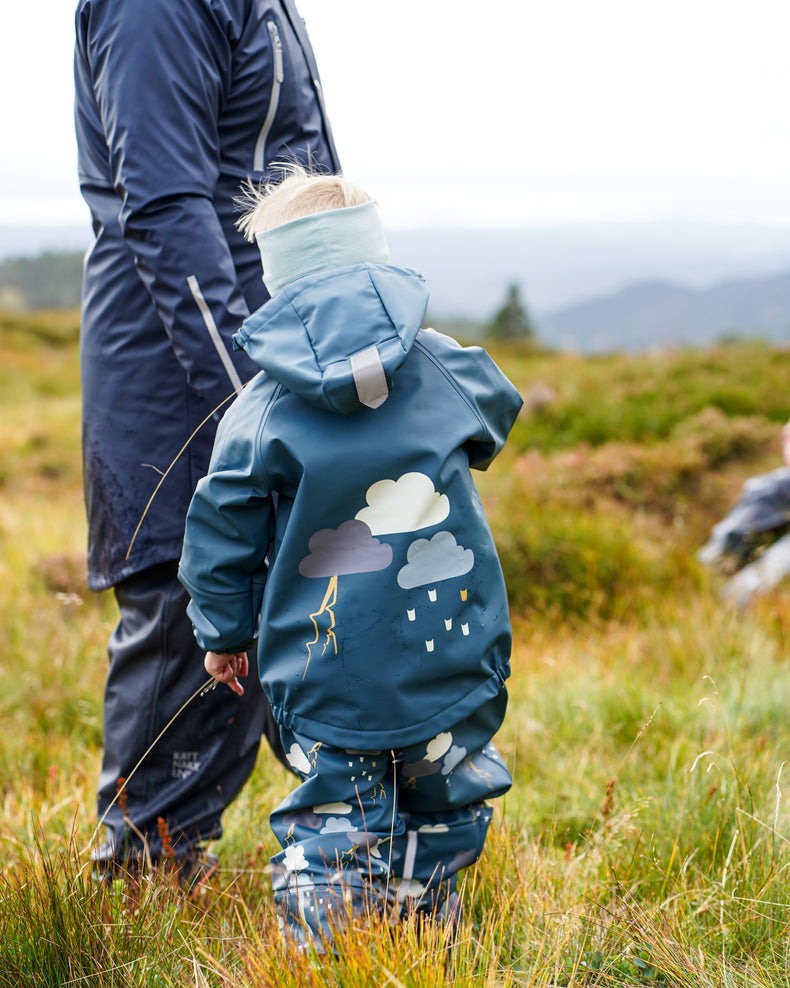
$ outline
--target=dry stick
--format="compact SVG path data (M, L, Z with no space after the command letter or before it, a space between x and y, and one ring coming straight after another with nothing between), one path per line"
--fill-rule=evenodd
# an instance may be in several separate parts
M154 500L166 478L194 438L207 422L225 405L237 396L237 392L233 391L205 417L193 431L162 475L147 503L136 527L124 558L128 560L140 529ZM126 788L130 780L142 763L164 734L183 711L197 696L215 687L217 682L209 678L179 709L155 739L118 789L116 795L103 814L89 842L88 849L92 846L108 814Z
M234 391L230 394L204 418L191 434L160 478L146 505L134 532L125 557L128 560L137 537L149 510L162 485L173 468L197 434L203 427L223 406L236 397L238 393Z
M397 774L397 761L395 749L390 749L390 753L392 757L393 773L393 787L392 800L393 804L389 842L387 876L385 886L385 907L389 907L389 888L390 884L395 824L397 804L397 785L398 781Z
M108 814L128 786L129 782L143 762L162 737L189 704L197 697L215 688L218 682L210 676L209 679L196 690L190 698L186 700L161 731L143 754L117 791L115 796L101 817L90 839L86 853L93 844Z
M179 709L166 725L148 748L118 789L115 796L100 819L90 839L87 851L92 846L108 814L127 787L130 780L145 759L161 738L188 705L198 696L216 686L216 681L210 677ZM207 422L225 405L237 396L237 392L232 392L204 418L191 434L162 475L147 503L133 534L125 558L128 560L137 537L153 501L168 475L194 438Z
M115 796L101 817L90 839L86 853L93 844L108 814L127 787L130 780L161 738L189 704L198 696L216 687L217 681L210 677L178 710L154 740L118 789ZM236 397L239 392L233 391L203 419L190 435L162 475L148 501L132 536L125 558L128 560L137 537L153 501L170 472L203 426L225 405Z

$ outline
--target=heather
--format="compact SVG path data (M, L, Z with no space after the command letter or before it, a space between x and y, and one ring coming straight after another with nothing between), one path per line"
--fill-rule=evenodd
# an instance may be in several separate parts
M86 858L95 835L94 789L101 753L101 694L115 609L111 595L90 594L84 585L84 535L79 446L78 316L66 311L0 319L0 773L0 986L371 986L776 986L790 983L786 942L790 911L790 828L787 707L790 696L788 587L781 587L738 614L719 600L720 576L699 567L694 554L748 477L779 465L778 428L790 415L787 399L790 351L767 343L733 341L702 349L582 358L498 342L492 351L526 398L508 450L479 481L508 579L515 636L510 714L496 741L515 777L513 790L498 803L486 854L461 882L466 917L452 948L437 934L373 921L340 934L337 959L285 954L269 896L268 858L274 849L266 815L291 787L287 774L265 750L249 785L227 814L218 875L190 901L166 877L108 889L93 886Z

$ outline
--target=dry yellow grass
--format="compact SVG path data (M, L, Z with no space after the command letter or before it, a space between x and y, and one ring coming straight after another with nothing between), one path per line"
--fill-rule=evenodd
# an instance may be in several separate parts
M75 345L42 344L5 331L0 341L0 446L0 857L0 985L296 986L585 985L772 986L790 984L787 949L790 914L790 839L788 591L781 588L740 616L720 606L716 577L698 570L692 556L714 505L723 508L745 475L771 463L771 449L732 460L716 474L715 492L703 503L686 500L681 524L665 509L673 489L672 463L689 465L689 443L664 438L648 455L634 446L576 450L582 470L569 466L574 450L542 450L542 484L533 484L528 452L513 449L480 482L504 554L533 551L529 580L556 571L569 585L518 590L510 715L497 741L514 774L515 787L498 805L486 856L464 879L465 924L452 950L433 938L418 940L415 929L357 928L342 937L338 959L285 956L268 892L268 858L274 847L266 815L291 787L285 771L264 751L253 779L227 813L218 878L190 904L165 883L145 881L139 889L96 890L88 882L85 853L96 823L93 792L99 767L106 640L116 617L112 598L87 593L82 562L85 533L79 474L79 415ZM534 374L560 381L595 380L596 366L564 358L514 356L511 373L524 389ZM652 365L631 360L632 393ZM618 496L618 480L630 477L626 500ZM642 490L662 498L656 512ZM505 568L520 569L518 557L508 557ZM647 484L633 486L636 467Z

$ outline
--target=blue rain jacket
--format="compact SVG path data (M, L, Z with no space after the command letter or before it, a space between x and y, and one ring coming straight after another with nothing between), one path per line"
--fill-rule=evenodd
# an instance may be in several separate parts
M503 446L522 399L481 347L464 348L448 337L420 327L428 297L422 279L414 272L386 264L358 264L297 278L247 320L234 339L263 370L245 389L222 420L208 476L199 483L188 514L180 577L192 597L188 611L202 648L235 652L258 638L259 674L277 720L293 731L340 746L370 750L417 742L462 719L500 691L509 673L511 635L506 590L494 543L469 467L485 469ZM361 404L365 373L378 356L389 394L377 408ZM270 567L264 562L271 543Z
M83 456L89 531L89 586L101 590L150 565L179 558L185 515L196 481L206 472L221 404L258 370L243 353L233 354L229 339L245 318L266 300L257 250L236 232L234 200L244 179L272 177L272 162L294 159L339 171L339 164L324 112L317 68L301 19L290 0L81 0L76 13L75 112L81 191L90 208L95 239L85 262L82 326Z

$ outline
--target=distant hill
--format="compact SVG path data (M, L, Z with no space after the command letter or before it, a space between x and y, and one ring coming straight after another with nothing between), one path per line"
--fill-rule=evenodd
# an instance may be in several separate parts
M759 277L790 268L790 228L748 225L657 223L629 224L583 224L505 229L431 229L389 230L387 234L394 261L417 268L425 277L431 292L430 311L486 321L503 302L508 284L518 283L530 311L536 318L593 297L611 294L632 283L655 280L675 282L690 288L702 288L729 279Z
M463 335L472 336L475 326L488 321L503 303L508 286L517 283L542 340L550 344L592 352L606 349L643 347L666 342L704 343L729 333L787 338L790 315L784 271L790 271L790 227L658 222L634 224L584 224L504 229L445 228L387 230L393 261L418 269L425 277L430 290L429 315L437 325L465 327ZM13 227L0 225L0 304L16 303L31 307L45 305L52 266L9 268L20 256L34 263L42 251L70 254L71 286L61 296L64 305L77 304L82 256L90 241L90 227Z
M655 346L671 344L701 347L726 337L762 337L766 339L790 341L790 270L775 275L759 278L727 280L705 289L692 289L675 283L659 281L636 283L614 293L584 301L543 316L540 321L540 337L549 347L575 349L586 353L617 350L640 350Z
M51 309L67 309L79 305L83 260L83 254L71 251L46 251L34 257L21 257L9 258L0 263L0 307L12 310Z

